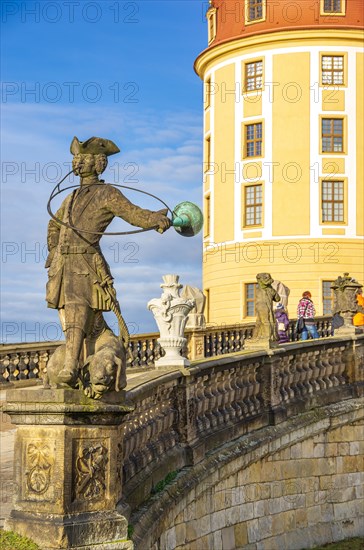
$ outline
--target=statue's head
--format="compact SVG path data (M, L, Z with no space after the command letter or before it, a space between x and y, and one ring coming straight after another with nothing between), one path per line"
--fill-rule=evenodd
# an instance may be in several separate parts
M91 175L99 175L105 170L108 162L107 157L121 151L111 140L96 137L92 137L82 143L77 137L74 137L70 146L70 150L74 157L72 164L73 168L75 174L84 177Z
M270 286L274 281L270 274L268 273L260 273L256 275L256 278L259 285L264 288L265 287Z

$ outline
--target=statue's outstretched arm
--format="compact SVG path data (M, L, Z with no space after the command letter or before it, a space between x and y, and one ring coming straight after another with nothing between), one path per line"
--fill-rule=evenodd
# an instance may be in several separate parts
M147 209L144 209L132 203L117 189L113 188L110 199L108 202L108 207L114 216L120 217L132 225L145 229L149 229L155 226L158 231L163 232L170 227L171 223L167 215L167 209L154 212Z

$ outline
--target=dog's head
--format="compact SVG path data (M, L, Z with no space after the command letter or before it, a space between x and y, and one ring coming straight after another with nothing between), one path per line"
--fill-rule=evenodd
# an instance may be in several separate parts
M123 365L122 359L116 355L114 350L111 348L104 348L87 359L84 368L88 373L88 384L85 390L85 394L96 399L99 399L106 393L114 390L118 392L121 388L120 383Z

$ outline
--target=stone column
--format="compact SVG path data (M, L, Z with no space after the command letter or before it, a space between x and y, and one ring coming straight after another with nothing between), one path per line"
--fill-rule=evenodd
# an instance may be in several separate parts
M75 549L96 547L101 550L123 549L132 550L134 544L127 540L127 519L115 509L122 492L122 441L120 437L120 426L124 417L132 408L120 402L120 394L110 394L101 401L90 400L80 391L69 389L47 389L27 390L8 390L6 398L7 404L6 411L17 426L14 453L14 472L16 491L14 507L4 527L32 539L43 549Z

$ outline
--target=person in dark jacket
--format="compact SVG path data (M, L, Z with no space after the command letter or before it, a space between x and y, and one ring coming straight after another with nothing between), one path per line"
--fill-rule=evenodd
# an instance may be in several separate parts
M279 339L279 343L284 343L289 342L289 321L288 316L282 303L279 303L276 308L275 313L276 320Z

